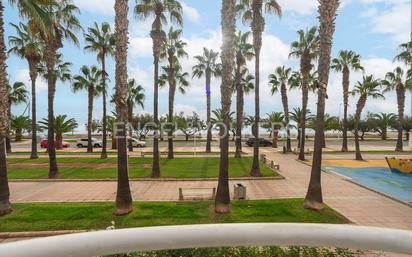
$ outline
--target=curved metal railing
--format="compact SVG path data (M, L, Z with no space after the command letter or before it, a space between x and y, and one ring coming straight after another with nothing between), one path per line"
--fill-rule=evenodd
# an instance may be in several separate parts
M0 244L0 257L31 257L82 256L87 257L139 251L144 251L189 248L242 246L268 246L272 245L281 246L310 246L319 247L330 246L355 249L373 250L408 254L412 254L412 231L347 225L312 224L274 223L248 223L244 224L219 224L149 227L101 231L65 235Z

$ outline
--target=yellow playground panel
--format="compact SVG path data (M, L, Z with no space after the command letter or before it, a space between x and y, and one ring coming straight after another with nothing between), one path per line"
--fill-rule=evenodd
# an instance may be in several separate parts
M323 160L322 162L322 166L331 166L340 167L357 168L361 168L380 167L388 167L388 165L385 159L381 160L369 160L365 161L347 160Z

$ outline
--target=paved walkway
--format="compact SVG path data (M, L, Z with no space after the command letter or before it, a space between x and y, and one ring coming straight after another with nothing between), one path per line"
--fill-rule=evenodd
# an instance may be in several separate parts
M322 180L324 199L327 204L357 224L362 225L377 226L407 229L412 229L412 208L374 192L370 191L350 182L339 176L327 173L322 173ZM116 182L11 182L11 202L62 202L115 201ZM268 157L277 161L280 165L281 169L280 173L287 179L283 180L266 180L250 181L234 180L230 182L231 186L235 183L241 183L246 186L249 199L295 198L305 196L310 174L310 167L295 160L296 155L285 155L274 153L273 148L264 148L261 153L266 153ZM134 200L159 201L173 201L178 200L178 188L212 188L217 186L217 181L132 181L131 187ZM377 155L364 155L369 158L381 158ZM342 155L337 155L342 159Z
M346 180L340 176L328 173L322 173L322 184L324 199L325 203L345 216L355 223L360 225L386 227L412 230L412 208L406 205L359 186ZM295 184L297 188L306 191L309 182L310 174L310 167L302 163L295 161L291 161L291 157L294 158L297 156L276 154L269 150L263 150L269 158L275 159L280 165L281 169L280 174L284 176L290 182ZM380 158L380 155L365 155L366 158ZM325 160L329 156L325 155Z

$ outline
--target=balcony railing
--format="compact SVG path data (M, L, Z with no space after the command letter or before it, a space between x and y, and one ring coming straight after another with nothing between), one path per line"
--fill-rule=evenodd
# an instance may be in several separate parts
M99 256L120 253L126 253L140 251L192 248L213 247L258 246L291 246L336 247L408 254L412 254L412 231L347 225L274 223L248 223L244 224L218 224L152 227L110 230L74 234L27 240L4 244L0 244L0 257L54 257L61 256L80 257Z

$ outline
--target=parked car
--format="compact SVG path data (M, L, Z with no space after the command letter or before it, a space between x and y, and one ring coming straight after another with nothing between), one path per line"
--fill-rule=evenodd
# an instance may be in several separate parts
M77 141L76 146L79 148L87 147L88 145L88 139L86 138L82 138L78 140ZM95 147L102 147L103 145L102 141L95 138L92 138L92 146Z
M134 138L131 138L132 142L132 146L135 147L146 147L146 142L144 141L138 140ZM128 140L130 140L130 137L128 137Z
M268 146L272 146L272 142L268 140L261 138L259 140L259 146L268 147ZM256 141L255 140L257 139L253 138L249 138L246 143L246 145L250 147L254 146L254 145Z
M42 139L40 142L40 147L43 148L47 148L48 146L48 140L46 139ZM70 144L66 142L63 142L62 144L63 148L67 148L70 147Z

